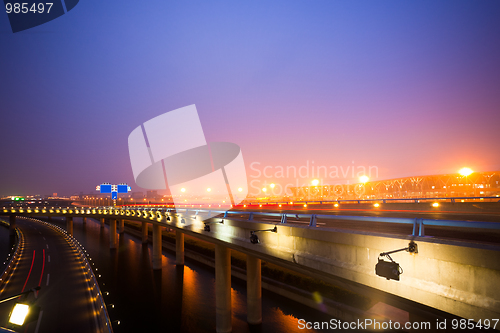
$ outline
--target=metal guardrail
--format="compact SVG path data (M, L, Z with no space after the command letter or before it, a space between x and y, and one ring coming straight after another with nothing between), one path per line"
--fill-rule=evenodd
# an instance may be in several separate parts
M223 218L231 217L229 215L248 215L248 220L253 220L254 216L259 215L270 217L280 217L280 224L287 224L288 217L303 218L309 219L309 227L316 227L318 218L322 219L341 220L390 223L408 224L413 225L413 229L412 236L425 237L425 225L452 227L500 230L500 223L492 222L486 222L447 220L442 220L415 218L405 218L366 216L336 215L302 214L263 212L231 211L223 210L187 209L176 209L177 213L183 212L187 214L191 211L198 215L201 213L207 213L209 217L223 214ZM157 208L149 211L161 211L170 212L174 210L170 209L165 209Z
M458 200L492 200L490 199L496 200L500 203L500 196L479 196L477 197L432 197L410 198L396 198L352 199L324 200L316 200L284 201L262 201L248 202L244 204L252 206L259 205L290 205L291 201L293 205L298 204L311 204L318 203L316 204L353 203L361 203L380 202L385 203L390 202L413 201L414 203L418 203L422 201L449 201L454 203Z
M344 220L374 222L408 224L413 225L413 229L412 236L425 237L425 225L465 228L475 228L495 230L500 230L500 223L492 222L459 221L453 220L440 220L416 218L406 218L363 216L339 215L328 215L293 213L267 212L255 212L231 210L218 210L195 208L176 208L178 209L159 207L155 208L141 207L132 207L122 206L120 207L90 207L78 209L73 207L50 209L32 210L26 209L26 213L32 213L69 214L73 216L90 216L113 217L126 219L128 217L142 218L146 220L161 219L175 214L180 216L183 211L185 215L192 211L194 215L205 214L207 219L222 214L225 219L231 215L249 215L247 220L252 221L254 217L260 215L270 217L280 217L280 224L286 224L289 217L304 218L309 219L309 227L316 227L318 218L325 219ZM16 209L8 208L10 209L4 209L4 213L16 214ZM19 213L23 213L24 209L18 209Z

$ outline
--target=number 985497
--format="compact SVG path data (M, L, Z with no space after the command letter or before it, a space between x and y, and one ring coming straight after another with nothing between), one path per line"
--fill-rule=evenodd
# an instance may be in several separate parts
M50 11L53 5L53 3L34 3L30 6L29 7L29 3L6 3L6 10L7 14L13 13L17 14L36 13L40 14L45 13L50 13Z

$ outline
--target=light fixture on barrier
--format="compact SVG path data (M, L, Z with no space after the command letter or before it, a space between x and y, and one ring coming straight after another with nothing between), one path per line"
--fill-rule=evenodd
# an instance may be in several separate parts
M256 234L258 232L267 232L265 231L272 232L277 232L277 228L275 225L275 227L271 229L259 230L250 231L250 242L253 244L257 244L261 242Z
M418 253L418 248L415 242L411 241L408 247L392 251L380 253L379 256L378 261L375 267L375 271L378 276L384 277L388 280L394 280L398 281L400 280L399 276L403 273L403 269L399 265L398 263L393 260L390 256L390 254L402 251L406 251L412 253ZM391 261L386 261L382 258L383 259L379 258L385 256Z
M224 224L224 220L222 218L221 221L217 222L219 221L208 222L204 222L205 226L204 227L204 231L208 231L209 232L211 231L210 226L210 224L217 223Z

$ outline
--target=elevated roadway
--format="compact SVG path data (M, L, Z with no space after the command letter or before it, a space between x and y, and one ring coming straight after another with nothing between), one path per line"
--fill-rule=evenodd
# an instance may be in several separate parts
M231 332L230 249L247 254L247 280L252 282L247 288L249 322L258 323L260 319L260 260L264 260L333 284L346 282L406 299L461 317L477 321L500 318L500 289L496 288L500 277L500 245L466 240L454 240L437 237L421 237L413 232L389 233L373 228L366 230L356 230L327 227L317 224L321 219L314 224L289 223L261 220L249 220L247 216L213 216L221 212L194 210L163 210L144 208L82 207L63 208L4 208L1 214L10 216L11 222L13 216L59 216L67 218L67 230L71 233L74 217L90 217L110 220L110 247L116 247L117 224L122 225L124 220L141 221L145 231L150 223L153 227L153 269L161 269L161 228L165 227L176 230L176 248L178 264L183 264L184 234L215 244L216 300L217 332ZM418 253L399 252L392 256L404 270L400 281L387 280L375 274L375 267L380 253L407 247L411 239L418 244ZM258 233L260 242L256 244L250 241L251 231L266 230ZM477 222L494 230L498 230L496 223ZM205 228L208 222L210 229Z

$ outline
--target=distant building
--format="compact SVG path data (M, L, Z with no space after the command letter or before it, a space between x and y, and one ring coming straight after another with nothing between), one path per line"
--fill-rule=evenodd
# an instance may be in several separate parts
M293 200L331 200L354 199L420 198L451 197L469 197L492 196L500 196L500 171L492 172L475 172L466 177L459 174L449 174L409 177L361 183L344 185L327 185L296 187L291 188Z
M131 192L131 197L135 199L143 199L144 197L143 192Z
M156 190L149 190L151 191L147 191L146 197L150 199L156 199L158 196L158 194Z

